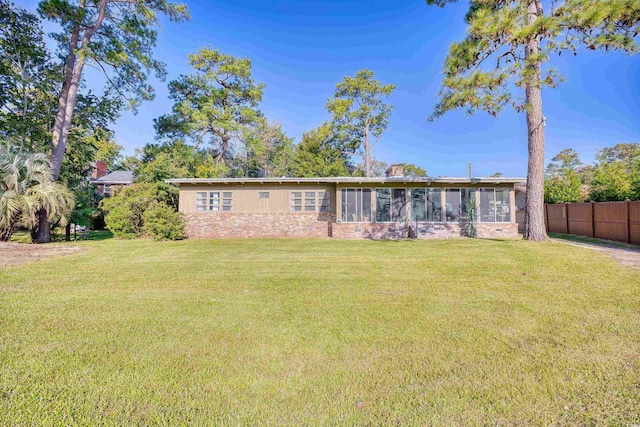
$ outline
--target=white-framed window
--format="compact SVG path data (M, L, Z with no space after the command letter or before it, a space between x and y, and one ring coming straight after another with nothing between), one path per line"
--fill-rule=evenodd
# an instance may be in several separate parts
M196 192L196 211L208 211L212 212L223 211L232 211L232 204L233 206L232 197L233 193L231 192L207 191L209 192Z
M315 212L316 210L317 199L316 198L316 192L314 191L305 191L304 194L304 211L307 212Z
M104 184L103 187L103 195L110 195L111 193L111 184Z
M510 189L506 188L481 188L479 199L480 222L510 222Z
M230 192L223 192L222 195L222 210L225 211L232 211L233 201L232 197L234 193Z
M414 222L442 222L442 192L440 188L411 188L411 220Z
M370 189L354 188L342 189L341 193L342 203L342 208L341 219L345 222L371 222L372 216L371 196L372 190Z
M208 197L209 197L208 202L208 210L211 211L219 211L220 209L220 193L218 192L209 192Z
M259 199L269 199L270 197L270 192L266 192L262 191L263 192L259 192L258 197L259 195Z
M196 211L207 211L207 192L197 192L196 195Z
M303 192L291 192L290 198L291 202L291 212L299 212L303 210L303 200L302 195L303 197Z
M325 191L296 191L291 193L290 197L291 203L291 212L302 212L300 211L309 212L330 212L330 194Z
M446 222L453 222L468 221L469 210L469 206L475 203L475 191L471 188L447 188L445 191L445 206L446 210L445 215Z

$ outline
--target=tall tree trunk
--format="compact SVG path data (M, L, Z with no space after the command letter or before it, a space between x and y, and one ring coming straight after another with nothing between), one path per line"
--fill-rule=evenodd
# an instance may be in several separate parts
M82 51L88 47L92 37L98 29L102 26L106 13L107 0L100 0L98 15L94 24L86 29L78 46L80 35L80 24L75 25L70 38L69 55L65 63L65 76L53 130L52 141L53 148L52 161L52 180L58 180L62 163L67 144L79 86L87 53ZM45 209L41 211L45 214L40 216L46 220L40 220L36 242L41 243L50 242L50 224L46 223L47 213ZM85 8L85 0L80 0L80 8Z
M70 241L71 239L71 225L70 223L66 225L65 230L65 241Z
M229 143L231 138L232 137L228 136L225 132L221 139L221 143L219 157L219 162L221 162L225 166L228 154Z
M76 62L80 28L79 25L75 25L70 38L69 47L69 53L65 63L64 72L64 79L59 99L57 112L52 133L52 144L53 148L52 161L53 166L52 175L55 180L59 177L62 160L66 146L66 140L62 142L62 150L56 149L60 145L61 141L67 108L69 92L73 78L73 74ZM50 242L50 224L45 224L40 224L37 230L36 242ZM80 7L85 5L83 0ZM44 217L48 217L45 211Z
M80 26L77 23L73 28L69 44L69 51L68 56L65 62L64 71L64 78L58 104L58 108L54 125L52 139L52 146L56 147L60 141L68 97L70 87L73 75L74 68L77 56L78 41L79 41ZM81 3L81 8L84 7L84 0Z
M52 176L54 180L58 180L64 154L68 141L72 118L77 98L77 94L82 75L85 60L82 54L76 60L73 69L71 80L69 84L66 102L64 108L63 119L60 124L57 117L56 119L54 135L56 131L60 132L58 141L53 141L54 146L52 160Z
M46 210L40 209L38 212L38 226L37 233L35 241L37 243L47 243L51 241L51 237L50 226L48 219Z
M544 119L542 111L542 98L540 80L540 60L529 61L539 53L539 40L531 37L527 42L525 50L525 57L529 75L525 84L526 106L526 117L528 133L528 155L527 186L525 206L524 240L544 241L548 239L544 219ZM542 13L542 6L538 0L531 0L527 8L527 22L531 26Z
M69 81L65 104L60 101L58 113L54 127L54 133L52 161L52 179L56 181L59 177L62 163L68 140L73 113L77 97L77 93L82 74L84 63L84 57L78 57L75 62L70 82ZM40 221L38 228L36 241L39 243L45 243L50 242L50 224L47 222ZM44 214L41 218L47 218L47 211L43 210ZM57 141L55 139L56 135L60 136ZM64 113L59 113L64 107ZM62 117L62 121L59 121L59 117ZM61 99L66 95L62 94Z
M368 126L365 130L364 151L365 174L366 178L371 176L371 157L369 141L369 131Z

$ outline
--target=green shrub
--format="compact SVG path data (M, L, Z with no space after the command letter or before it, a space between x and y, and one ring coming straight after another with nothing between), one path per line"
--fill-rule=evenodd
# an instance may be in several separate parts
M182 215L163 202L153 204L144 212L144 230L147 235L157 240L179 240L184 238L184 221Z
M137 218L129 205L121 204L110 209L107 216L104 218L108 229L117 237L126 239L130 239L138 237L140 233L136 226Z
M105 213L105 220L106 226L116 237L123 238L133 238L141 236L144 232L144 215L146 210L154 204L160 203L174 211L177 204L177 200L178 190L173 186L162 183L137 183L119 190L114 196L103 199L100 203L100 207Z

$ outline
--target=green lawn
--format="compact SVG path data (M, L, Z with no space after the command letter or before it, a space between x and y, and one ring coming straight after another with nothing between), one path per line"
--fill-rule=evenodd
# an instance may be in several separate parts
M155 242L107 240L69 243L86 249L78 254L0 270L0 425L495 425L631 425L640 423L640 272L620 265L598 252L561 244L487 240L389 241L265 240Z

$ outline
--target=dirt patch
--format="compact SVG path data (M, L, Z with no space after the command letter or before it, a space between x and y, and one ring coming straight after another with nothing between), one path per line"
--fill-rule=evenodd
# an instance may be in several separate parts
M0 243L0 268L10 266L47 259L53 257L80 252L82 248L75 246L48 244L41 245L31 244L9 243Z
M640 269L640 248L636 248L628 247L628 245L622 246L614 243L600 242L592 242L568 240L557 238L550 239L555 242L576 246L599 251L616 259L624 265L637 269Z

